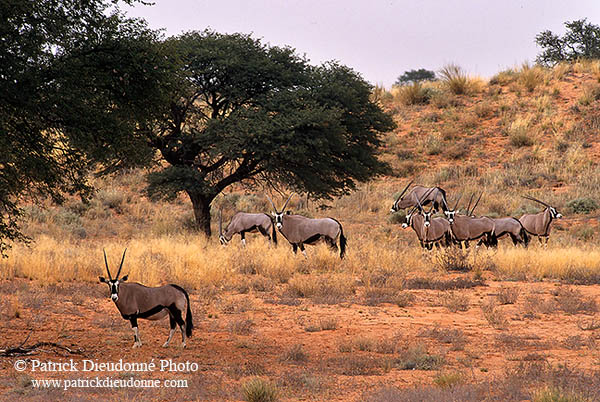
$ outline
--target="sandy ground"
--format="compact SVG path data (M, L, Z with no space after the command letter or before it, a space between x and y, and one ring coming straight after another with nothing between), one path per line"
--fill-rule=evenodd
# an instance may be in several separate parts
M186 350L181 348L179 333L168 348L160 347L168 335L168 320L153 322L140 320L142 348L132 349L133 337L128 322L121 318L102 284L66 284L47 286L23 280L0 282L2 314L0 349L19 346L29 333L28 347L38 342L52 342L71 349L73 353L45 345L29 356L0 358L0 392L7 400L40 399L83 400L102 398L120 400L147 397L157 400L243 400L242 384L255 375L275 383L283 400L363 400L369 393L384 386L415 387L430 385L441 373L460 372L470 384L501 377L518 362L537 360L574 366L581 370L595 370L599 364L600 329L589 329L600 322L590 305L599 301L600 286L569 286L552 283L498 282L486 277L485 285L453 292L434 290L409 290L416 298L413 305L402 307L392 304L366 305L360 294L334 304L317 304L309 299L280 297L278 291L235 294L224 292L214 295L191 292L195 330ZM37 389L31 380L53 378L63 379L92 378L96 376L125 379L187 379L187 387L176 389L107 389L103 388ZM161 372L159 368L150 372L94 371L82 372L83 360L117 362L121 359L125 362L148 363L164 360L179 364L196 363L191 372L173 367ZM407 350L416 347L441 360L437 366L427 370L402 370L400 361ZM497 306L499 324L489 323L480 305L498 298L499 291L506 287L519 289L517 303ZM79 362L79 372L32 372L32 363L36 359L42 362ZM447 301L449 294L464 297L466 311L450 312ZM560 299L559 295L574 288L579 293L571 302ZM21 373L15 369L15 362L26 358L27 368ZM580 311L569 315L563 311L569 305L580 305Z

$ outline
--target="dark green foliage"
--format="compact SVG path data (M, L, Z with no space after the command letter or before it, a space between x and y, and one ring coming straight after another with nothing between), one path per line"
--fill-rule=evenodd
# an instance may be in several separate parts
M553 65L561 61L574 61L580 58L589 59L595 59L600 58L600 26L588 23L586 19L582 19L565 23L566 32L562 37L553 33L549 30L539 33L535 39L536 44L544 50L537 57L537 62L543 65Z
M152 100L157 99L156 82L162 71L161 59L155 51L156 35L140 21L130 20L110 8L118 1L94 0L4 0L0 5L0 148L0 254L8 247L7 241L24 239L16 223L20 214L19 203L25 195L48 197L60 203L63 192L78 193L85 197L91 192L85 178L88 171L101 167L101 172L113 171L117 168L149 161L151 155L139 140L129 135L138 121L145 118L149 110L153 110Z
M160 152L162 162L166 167L149 174L148 192L152 197L172 198L182 191L187 193L192 202L197 224L206 234L210 234L210 206L215 197L231 184L238 183L252 184L257 181L284 185L310 194L313 199L326 198L347 193L355 187L355 181L362 182L387 171L388 166L376 158L380 144L380 134L395 127L391 117L370 100L372 87L351 69L333 62L315 68L289 48L271 47L248 35L207 32L190 32L168 40L163 44L173 63L173 75L178 79L171 88L161 119L139 131L138 135L147 139L150 146Z
M577 214L582 213L586 214L594 211L600 208L597 201L591 198L587 197L583 197L572 200L567 203L567 207L571 209L572 212Z
M405 85L410 83L414 83L424 81L430 81L435 80L435 72L421 68L417 70L411 69L413 70L406 71L400 76L398 78L394 85Z

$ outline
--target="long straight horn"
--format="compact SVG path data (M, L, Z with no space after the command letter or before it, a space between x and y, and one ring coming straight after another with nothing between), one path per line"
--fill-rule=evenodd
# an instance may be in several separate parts
M116 274L116 279L118 279L122 268L126 252L127 248L125 248L120 265L118 271L117 276Z
M219 234L221 237L222 233L222 209L220 209L219 212Z
M396 202L403 196L410 186L410 184L411 186L413 182L412 179L402 191L400 195L397 197Z
M469 216L473 215L473 213L479 202L483 194L483 192L482 192L479 197L477 201L473 207L468 215Z
M462 197L462 193L460 193L458 198L452 211L456 211L457 208L460 201Z
M468 213L470 209L472 201L474 197L474 193L472 193L471 198L470 196L469 202L467 206L465 211L468 216L470 214Z
M522 196L523 198L531 200L539 203L549 208L550 208L550 205L546 204L546 203L532 197L528 196Z
M285 210L288 204L288 203L292 197L296 193L292 193L288 198L285 203L281 211L282 214Z
M275 206L275 205L269 196L265 194L267 198L271 204L275 213L277 213L278 212L276 207Z
M422 206L421 202L426 199L429 195L435 188L430 188L430 190L425 193L420 199L420 201L417 197L417 202L419 209L424 211L422 207Z
M112 277L110 272L107 260L107 258L106 254L105 249L103 249L104 257L105 264L108 276L111 281L112 281Z

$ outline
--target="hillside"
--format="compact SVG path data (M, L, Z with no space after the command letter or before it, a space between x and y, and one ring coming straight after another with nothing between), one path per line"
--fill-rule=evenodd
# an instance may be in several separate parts
M144 196L145 170L132 170L91 181L98 190L89 204L71 196L59 207L46 200L33 200L26 208L23 229L34 240L30 246L16 243L6 259L0 259L0 326L6 347L19 345L28 332L32 342L52 341L82 352L77 356L51 350L40 351L40 359L87 359L141 361L156 359L198 362L200 370L194 373L118 373L123 378L189 379L191 386L181 390L105 389L60 391L33 389L31 381L38 373L16 373L9 357L0 366L0 390L6 400L41 399L66 395L75 399L248 400L247 387L278 390L281 400L394 401L417 400L557 400L561 397L599 400L598 346L600 341L600 260L598 227L600 204L600 62L581 62L548 69L526 66L500 73L487 82L458 73L447 80L387 90L377 88L373 94L394 116L399 128L386 136L381 156L392 167L389 175L362 185L352 194L326 202L315 202L299 194L289 203L292 211L313 217L330 216L339 219L349 240L347 257L341 260L324 245L307 248L308 258L293 254L284 237L275 248L256 234L247 236L249 246L242 248L237 235L226 248L220 246L215 235L210 240L194 231L191 204L183 194L172 202L155 202ZM400 228L403 213L388 214L396 194L411 180L422 185L438 185L446 189L451 206L462 193L462 209L472 194L484 193L476 213L495 217L539 211L541 206L520 197L527 194L552 203L565 217L553 222L549 247L544 249L534 239L528 248L513 247L509 240L501 240L499 249L421 251L413 230ZM105 274L101 252L104 247L114 268L124 248L128 249L123 271L131 280L150 286L175 283L189 290L196 332L183 352L176 337L169 349L159 348L168 332L167 320L151 323L139 320L144 347L132 350L130 324L121 318L97 277ZM235 211L271 211L262 189L233 188L217 198L213 210L213 232L218 231L218 211L222 208L226 223ZM73 378L71 373L52 373L51 378ZM288 194L271 194L279 205Z

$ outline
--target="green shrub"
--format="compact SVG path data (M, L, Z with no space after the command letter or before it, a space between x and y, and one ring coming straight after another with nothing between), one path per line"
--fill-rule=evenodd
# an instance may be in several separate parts
M404 211L399 211L390 215L388 219L388 222L392 224L402 224L405 220L405 216L406 216Z
M567 206L573 213L577 214L584 213L582 214L590 213L596 210L600 207L597 201L591 198L587 197L583 197L572 200L567 203Z

